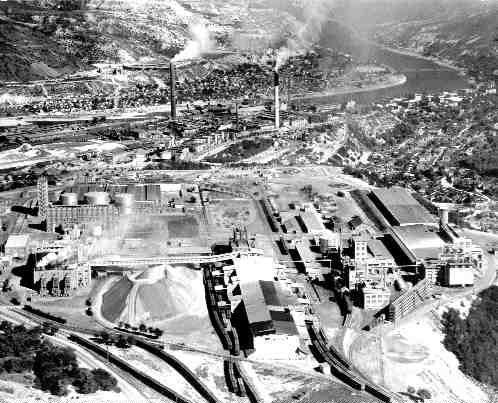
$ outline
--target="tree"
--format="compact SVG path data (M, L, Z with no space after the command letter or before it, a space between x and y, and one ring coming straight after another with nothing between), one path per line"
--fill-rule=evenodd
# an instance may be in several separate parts
M427 389L422 388L417 391L417 394L422 400L431 399L432 395L431 394Z
M76 373L78 366L76 356L73 350L68 348L62 348L56 347L46 342L42 349L38 351L34 359L33 370L39 381L42 390L47 390L54 394L59 396L67 394L67 386L71 377Z
M121 335L120 335L116 343L116 347L124 349L129 348L130 346L127 341L127 339Z
M12 357L3 362L3 369L9 373L21 373L30 370L33 364L33 360L29 357Z
M42 328L42 332L49 335L54 335L58 332L59 328L51 323L49 322L43 322Z
M109 391L115 389L117 385L117 380L109 373L106 370L102 369L93 369L92 372L94 378L100 390Z
M109 333L105 331L101 331L100 333L99 331L98 337L103 343L107 344L109 342L110 338Z
M461 370L466 374L481 382L494 386L498 386L498 368L496 364L498 360L498 351L495 346L498 338L498 311L495 304L498 299L498 286L493 286L480 293L477 299L473 303L466 318L462 319L457 311L450 309L444 314L442 323L445 336L443 343L446 348L455 354L459 361Z
M88 298L85 302L86 306L90 307L92 306L92 302L91 298Z
M85 368L79 368L76 372L76 374L72 383L75 387L78 393L84 394L95 393L99 389L99 385L95 379L93 373L89 369Z

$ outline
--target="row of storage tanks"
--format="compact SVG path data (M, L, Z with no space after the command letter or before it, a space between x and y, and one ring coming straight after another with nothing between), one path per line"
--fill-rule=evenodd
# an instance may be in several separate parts
M135 202L134 195L130 193L115 193L112 198L114 205L125 213L129 212L133 209ZM84 194L84 204L95 206L103 206L111 204L111 196L106 192L88 192ZM78 193L66 192L60 195L60 204L64 206L79 206Z

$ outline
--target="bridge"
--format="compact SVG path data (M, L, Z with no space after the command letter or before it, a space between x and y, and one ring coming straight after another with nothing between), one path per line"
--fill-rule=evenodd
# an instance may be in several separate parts
M89 262L91 267L134 267L149 266L167 264L203 264L220 262L237 258L244 256L259 256L263 255L263 250L253 248L247 250L237 251L229 253L216 255L186 255L168 256L152 257L148 258L140 257L104 257L95 259Z

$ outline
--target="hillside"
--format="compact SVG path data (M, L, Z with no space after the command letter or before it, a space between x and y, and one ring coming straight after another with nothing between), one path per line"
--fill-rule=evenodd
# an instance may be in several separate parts
M144 2L109 0L91 2L87 10L62 10L45 1L20 1L8 0L0 4L0 80L11 81L49 78L89 67L89 63L98 61L113 62L129 62L144 58L170 57L178 52L189 38L189 13L184 14L176 2L155 0Z
M424 55L451 61L468 70L471 75L486 78L491 78L498 67L498 3L496 7L472 15L464 16L460 15L446 19L414 21L400 24L385 24L376 28L374 36L376 40L390 46L409 49Z
M63 74L89 68L93 62L129 63L137 61L168 60L184 48L191 51L203 46L208 47L207 52L221 49L263 54L270 48L288 48L289 55L308 48L319 39L326 28L328 36L336 39L326 46L349 44L357 39L344 24L326 24L331 14L325 0L318 1L314 7L309 7L304 0L260 0L251 2L236 0L187 0L89 0L83 10L74 5L77 0L7 0L0 3L0 81L22 81L56 77ZM72 7L60 6L71 3Z
M465 68L474 76L485 78L491 77L498 64L498 3L494 0L387 0L338 0L332 9L336 17L367 37L391 47L410 50L423 55L446 60Z

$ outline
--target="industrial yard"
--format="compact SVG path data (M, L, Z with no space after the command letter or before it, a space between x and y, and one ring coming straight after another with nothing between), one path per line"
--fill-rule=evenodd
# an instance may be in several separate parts
M12 31L11 53L0 69L0 117L0 345L0 401L13 402L21 398L39 401L221 403L408 403L412 402L497 403L492 387L471 377L448 333L451 326L468 331L483 292L496 283L498 236L468 228L459 215L463 207L472 212L467 219L482 222L485 209L493 204L492 195L480 186L465 191L465 201L439 202L439 188L456 191L456 178L446 179L445 150L423 157L431 162L422 175L400 174L396 181L383 171L387 146L396 149L396 166L411 143L406 126L416 117L410 113L421 107L425 118L444 105L453 111L438 136L467 119L462 88L449 88L456 93L418 94L413 75L457 73L416 59L413 66L403 66L401 55L359 38L359 34L339 23L327 3L204 1L57 0L37 1L10 0L0 7L0 25ZM433 194L415 184L435 175L444 175ZM411 160L416 166L417 150L433 141L420 128ZM377 164L382 176L360 168ZM491 86L471 88L492 97Z

